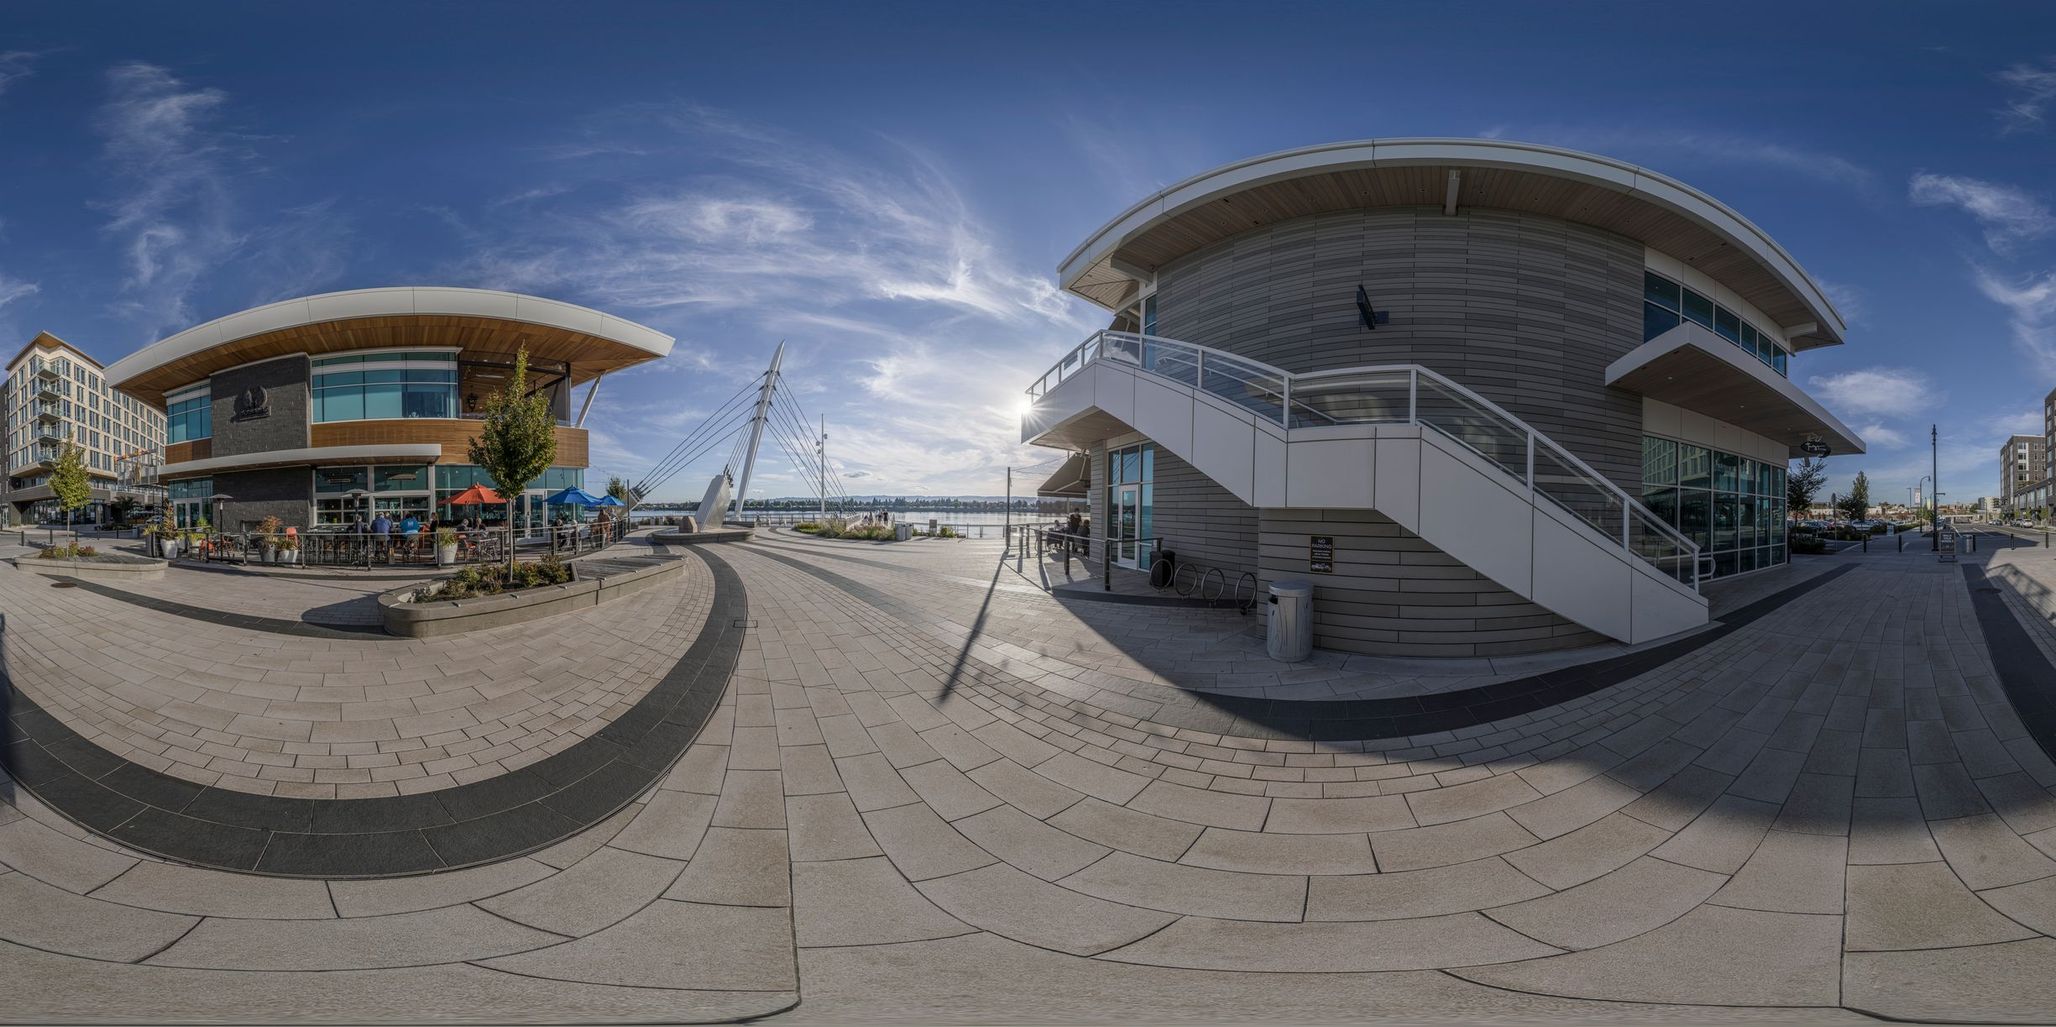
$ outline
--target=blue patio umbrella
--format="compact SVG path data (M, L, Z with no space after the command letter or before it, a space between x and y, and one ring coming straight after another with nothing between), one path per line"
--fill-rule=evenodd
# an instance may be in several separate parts
M581 488L573 486L561 490L545 498L544 502L548 505L566 505L590 508L607 504L599 497L587 492Z
M595 505L606 507L622 507L626 505L622 500L610 493L599 498L599 502Z

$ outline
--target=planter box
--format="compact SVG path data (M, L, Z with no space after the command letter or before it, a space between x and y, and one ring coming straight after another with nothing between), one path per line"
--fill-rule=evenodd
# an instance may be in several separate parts
M385 630L390 634L417 638L438 637L476 630L523 623L595 606L660 584L682 571L683 561L675 557L635 557L573 565L576 581L469 599L414 601L414 596L424 586L412 585L382 593L378 598Z
M135 557L112 559L55 559L28 556L9 559L17 569L54 577L69 577L107 581L114 584L123 581L153 580L161 578L167 565L166 560Z

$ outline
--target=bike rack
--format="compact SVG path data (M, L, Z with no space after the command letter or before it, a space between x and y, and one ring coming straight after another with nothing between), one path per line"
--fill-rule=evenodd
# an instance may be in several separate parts
M1226 590L1225 576L1218 566L1207 569L1200 579L1200 589L1201 597L1210 604L1216 602ZM1207 591L1207 584L1210 580L1215 583L1214 589L1210 595Z
M1252 572L1244 572L1238 577L1232 596L1239 613L1246 613L1255 607L1257 601L1258 581ZM1246 601L1242 597L1242 584L1245 579L1249 582L1249 593Z

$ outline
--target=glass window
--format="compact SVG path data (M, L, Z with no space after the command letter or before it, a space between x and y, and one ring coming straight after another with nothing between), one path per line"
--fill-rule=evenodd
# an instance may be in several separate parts
M1714 328L1717 334L1731 341L1740 342L1740 322L1737 316L1724 308L1716 308Z
M1141 455L1138 448L1130 448L1123 451L1123 466L1121 479L1124 483L1141 482Z
M1772 356L1772 366L1777 373L1782 376L1788 376L1788 355L1783 349L1774 349Z
M365 418L364 394L362 388L345 388L341 389L326 389L317 394L319 398L319 421L353 420Z
M1642 497L1643 504L1666 523L1675 526L1679 523L1678 489L1671 487L1645 486Z
M1158 335L1158 307L1156 294L1152 294L1143 301L1142 334L1149 335Z
M1714 321L1714 305L1711 300L1688 289L1683 289L1683 313L1686 318L1711 329Z
M1775 347L1768 336L1759 336L1756 350L1758 359L1767 364L1775 366L1774 361Z
M424 491L428 489L428 472L425 465L404 465L400 466L383 466L375 468L373 473L374 491L380 492L399 491Z
M402 400L404 388L401 384L367 384L363 390L363 416L367 419L396 419L401 417L403 409Z
M1738 488L1738 474L1741 462L1741 458L1734 454L1715 451L1714 456L1714 489L1724 492L1735 492Z
M367 477L366 468L361 466L344 466L340 467L317 467L312 471L314 492L318 494L336 494L365 489Z
M1680 322L1679 314L1650 304L1645 304L1644 311L1643 341L1649 341L1676 327Z
M1675 484L1678 480L1678 442L1653 436L1644 436L1644 482L1651 484Z
M1698 489L1680 489L1679 530L1693 540L1702 550L1710 548L1711 506L1711 493Z
M1679 443L1679 484L1689 487L1708 488L1712 483L1712 456L1711 451L1703 447Z
M1745 323L1741 323L1739 341L1745 350L1755 352L1758 344L1758 335L1755 329Z
M1652 273L1645 272L1645 301L1676 312L1680 305L1680 285Z

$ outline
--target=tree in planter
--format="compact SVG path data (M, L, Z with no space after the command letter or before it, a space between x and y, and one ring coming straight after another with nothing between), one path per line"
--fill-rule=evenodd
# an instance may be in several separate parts
M1839 509L1848 519L1854 521L1863 519L1870 504L1867 476L1864 472L1859 471L1852 483L1848 494L1840 499Z
M510 505L507 521L509 569L515 561L511 503L531 481L545 472L556 456L555 429L547 394L527 394L527 356L525 347L518 351L514 369L505 386L487 399L479 432L468 444L468 461L484 470Z
M74 443L67 443L49 476L49 484L56 499L65 514L67 533L71 531L73 512L85 508L91 501L91 491L86 469L83 450Z
M1798 466L1789 470L1787 478L1787 509L1794 515L1803 514L1813 502L1825 482L1826 460L1807 457L1800 462Z

